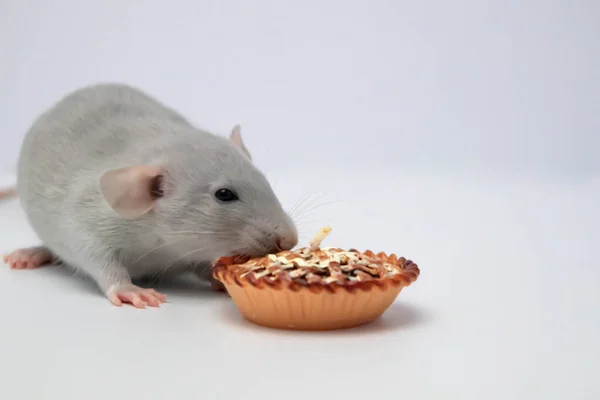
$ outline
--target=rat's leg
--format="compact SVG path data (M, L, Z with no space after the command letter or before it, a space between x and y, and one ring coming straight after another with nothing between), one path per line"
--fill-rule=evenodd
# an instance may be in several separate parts
M94 279L106 297L116 306L120 306L124 303L130 304L137 308L145 308L146 306L159 307L161 303L166 302L166 295L160 293L150 288L143 288L133 284L129 273L123 264L116 260L98 261L100 258L88 258L87 260L79 259L77 264Z
M32 247L18 249L7 254L3 255L2 259L4 263L8 264L11 269L33 269L45 265L49 265L57 262L58 261L47 247L43 246L36 246Z
M64 239L54 247L62 249L56 251L60 257L67 265L88 275L97 285L104 295L116 306L120 306L124 303L130 304L137 308L143 308L147 306L158 307L166 301L166 296L152 289L144 288L134 285L129 271L126 266L126 259L120 256L122 249L117 246L115 242L109 242L110 238L90 233L94 227L81 225L88 220L80 221L73 220L66 216L63 234Z

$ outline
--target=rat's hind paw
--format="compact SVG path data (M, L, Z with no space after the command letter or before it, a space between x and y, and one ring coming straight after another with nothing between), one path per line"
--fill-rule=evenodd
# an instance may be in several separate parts
M132 284L130 284L123 286L112 289L108 292L107 296L112 303L116 306L120 306L124 303L132 304L135 308L146 308L146 306L156 307L160 307L160 304L166 302L166 295L160 293L152 289L142 288Z
M53 256L49 249L43 246L34 247L19 249L3 256L2 261L9 265L11 269L32 269L52 263L54 257Z

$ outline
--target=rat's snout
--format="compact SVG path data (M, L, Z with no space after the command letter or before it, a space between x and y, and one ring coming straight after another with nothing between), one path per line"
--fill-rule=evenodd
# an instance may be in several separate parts
M276 245L279 250L290 250L297 245L298 241L297 233L293 232L288 233L283 235L279 235L276 240Z
M269 222L276 218L259 218L250 221L251 223L246 225L242 231L243 245L243 251L249 255L255 257L261 257L265 255L292 249L298 244L298 234L297 229L293 221L284 215L284 219L279 216L276 223Z
M278 242L279 247L283 250L290 250L297 245L299 240L297 228L293 220L286 214L287 223L284 229L279 232L280 242Z
M298 234L294 224L290 221L283 229L278 229L276 240L276 246L278 250L290 250L296 246L298 242Z

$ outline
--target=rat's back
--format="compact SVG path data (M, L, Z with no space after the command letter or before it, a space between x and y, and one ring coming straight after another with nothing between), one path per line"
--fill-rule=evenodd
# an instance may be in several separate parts
M79 189L86 180L99 178L101 170L119 163L141 161L142 154L140 148L164 136L193 128L183 117L146 94L130 86L117 84L98 84L73 91L61 99L35 121L24 138L18 162L18 191L21 202L34 229L43 240L57 232L59 219L68 213L68 196Z

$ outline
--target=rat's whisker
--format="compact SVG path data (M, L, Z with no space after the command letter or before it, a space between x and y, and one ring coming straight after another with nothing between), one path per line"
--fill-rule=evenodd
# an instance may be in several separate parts
M291 215L295 215L298 211L300 209L306 205L317 200L321 197L321 195L309 194L308 193L301 201L296 204L290 212Z
M161 236L164 238L174 238L179 236L177 235L182 235L180 236L187 235L195 233L192 231L170 232L158 234L156 231L150 230L145 232L139 234L139 236L136 232L136 235L138 235L138 238L144 238L150 236L152 236L156 237ZM157 228L158 230L158 227L154 227Z
M164 247L169 246L186 239L187 238L176 238L175 240L167 241L151 249L135 259L132 263L132 265L134 265L146 256L151 253L159 249Z
M310 199L310 196L314 195L311 193L307 193L302 197L300 201L289 210L289 214L292 215L296 212L298 208L302 206L306 201Z
M171 262L160 268L154 275L152 283L153 282L155 282L166 274L167 270L178 262L186 257L195 253L200 252L205 250L205 248L198 248L194 250L193 250L182 255L176 258Z
M162 239L169 240L179 240L199 238L203 236L217 236L227 238L234 238L235 236L231 234L226 234L214 231L181 231L179 232L171 232L162 235Z
M303 197L290 208L286 211L290 214L292 214L301 202L305 201L305 200L308 195L306 193Z
M310 220L312 221L304 221L296 222L296 224L298 228L298 230L303 231L305 227L306 228L310 228L312 232L313 227L311 226L317 224L321 225L323 221L319 220L320 221L314 220Z
M292 218L296 218L304 215L309 211L315 208L318 208L321 204L325 204L329 203L326 201L322 201L325 199L323 198L316 198L312 200L304 203L302 206L298 207L292 215Z
M301 212L301 210L305 209L318 204L322 204L322 202L326 203L331 202L327 200L327 196L323 195L319 195L318 197L313 198L306 202L296 209L296 213Z
M297 215L294 216L295 219L300 218L306 216L307 213L311 212L328 205L336 204L342 202L339 200L331 200L333 201L329 201L308 207L305 208L299 211Z
M208 231L186 231L172 232L168 232L171 234L176 235L180 234L191 235L212 234L218 234L218 232L216 231L206 230Z

